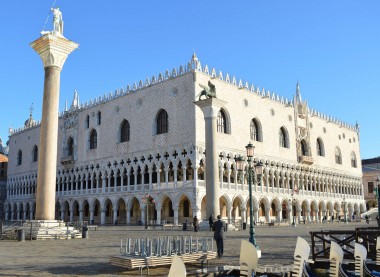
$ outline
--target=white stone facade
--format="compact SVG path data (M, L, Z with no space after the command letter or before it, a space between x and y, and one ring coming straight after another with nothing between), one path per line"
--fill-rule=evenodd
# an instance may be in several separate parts
M202 66L194 55L188 64L151 78L80 106L76 93L71 108L60 115L59 124L56 196L56 218L67 220L86 220L101 224L112 223L135 224L153 220L157 222L168 221L177 224L196 217L207 220L205 197L205 123L201 109L193 104L202 89L199 84L207 85L209 79L216 86L217 98L227 102L222 109L225 127L217 134L219 158L219 179L221 216L230 222L237 220L245 222L249 214L247 172L237 172L234 158L238 155L245 155L245 147L251 139L255 147L254 161L263 161L264 171L259 182L253 185L253 208L256 221L292 221L292 213L296 220L319 221L324 217L341 216L346 213L348 217L365 211L363 191L358 128L347 124L313 110L302 99L298 88L292 101L231 77ZM37 162L33 161L33 152L39 144L40 124L31 127L15 130L10 137L6 211L6 219L30 219L34 216L37 173ZM157 135L157 117L161 110L167 111L168 131ZM121 142L121 126L125 119L129 124L129 141ZM250 125L254 118L259 136L252 138ZM90 138L96 130L96 149ZM284 136L282 142L285 147L280 146L280 129ZM148 193L150 201L145 201ZM317 151L317 139L320 147Z

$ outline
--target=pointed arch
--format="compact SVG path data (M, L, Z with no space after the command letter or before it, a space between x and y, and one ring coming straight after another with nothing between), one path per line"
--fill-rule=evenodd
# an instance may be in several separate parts
M338 164L342 164L342 160L341 151L339 147L337 146L336 145L335 152L335 163Z
M70 136L67 141L66 146L67 152L67 156L73 156L74 152L74 141L72 137Z
M280 147L285 148L289 148L289 138L287 129L283 126L279 129L279 143Z
M89 140L89 149L96 149L97 147L97 143L98 139L97 137L97 133L95 129L92 129L90 133Z
M21 165L22 163L22 150L18 150L17 157L17 165Z
M38 160L38 146L36 145L34 145L32 152L32 160L33 162L37 162Z
M126 142L130 140L130 125L128 120L124 119L121 124L120 127L120 142Z
M261 124L259 120L257 118L253 118L251 121L250 126L250 136L251 140L255 141L259 141L261 142L263 141L262 130Z
M301 141L301 151L303 156L309 156L309 151L308 146L305 140L303 138Z
M324 145L322 138L318 137L316 141L316 145L317 155L323 157L325 156L325 152Z
M161 109L158 113L156 117L156 135L167 133L168 133L169 127L169 121L168 114L165 109Z
M357 168L357 160L355 152L352 151L351 154L351 167L356 168Z

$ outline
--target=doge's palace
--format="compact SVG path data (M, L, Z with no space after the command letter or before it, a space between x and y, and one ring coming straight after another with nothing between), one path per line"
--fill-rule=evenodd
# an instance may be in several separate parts
M55 218L67 221L85 220L97 224L143 224L148 220L150 224L170 222L176 224L189 221L195 216L204 221L210 216L207 212L206 180L214 180L221 217L230 223L245 222L249 216L248 186L246 171L239 172L236 168L236 156L245 155L245 146L251 141L255 148L254 160L263 162L263 173L253 187L253 211L256 222L285 222L298 221L317 222L346 214L349 221L365 210L363 191L358 127L321 113L302 98L300 84L294 87L294 97L288 99L201 63L194 53L189 62L180 66L85 102L79 102L79 93L75 91L72 102L59 114L58 127L58 149L56 175L56 185ZM9 138L9 155L7 193L5 208L6 219L34 219L35 213L40 124L30 118L22 128L13 130ZM209 82L215 87L216 97L223 104L217 112L217 162L218 178L208 179L206 175L206 157L205 124L204 115L200 107L194 104L202 90Z

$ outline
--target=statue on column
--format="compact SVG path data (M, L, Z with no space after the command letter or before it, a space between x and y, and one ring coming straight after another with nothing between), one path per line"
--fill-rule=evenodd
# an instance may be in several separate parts
M63 35L63 25L62 14L59 9L60 8L51 8L51 11L53 11L53 32L57 33L61 35Z
M199 101L201 100L201 96L205 96L207 98L216 98L216 92L215 85L208 81L208 87L201 84L198 85L204 89L199 93Z

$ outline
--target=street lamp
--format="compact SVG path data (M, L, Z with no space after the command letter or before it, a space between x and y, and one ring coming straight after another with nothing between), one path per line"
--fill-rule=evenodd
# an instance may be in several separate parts
M144 203L146 207L146 216L145 229L148 229L149 215L149 208L150 206L155 204L155 200L147 193L146 195L142 197L142 203Z
M291 194L292 198L290 199L291 203L291 210L292 222L292 226L295 227L297 226L295 220L295 215L292 213L294 213L293 209L294 203L294 189Z
M254 147L253 145L250 141L249 143L246 147L248 167L247 171L248 175L249 196L250 212L250 226L249 228L250 232L249 242L251 242L257 249L258 247L257 243L256 245L255 235L253 215L253 206L252 187L252 183L256 184L257 180L256 179L257 176L261 176L262 172L262 163L260 162L254 163L252 157L253 159L254 153ZM236 159L237 165L237 170L239 171L243 171L244 169L244 159L240 156Z
M343 196L343 203L342 201L344 212L344 221L347 225L348 222L347 221L347 215L346 204L347 202L345 200L345 196Z
M380 198L379 183L380 181L379 176L376 180L376 184L377 184L375 189L374 192L375 196L377 197L378 203L378 214L377 219L378 227L380 227Z

